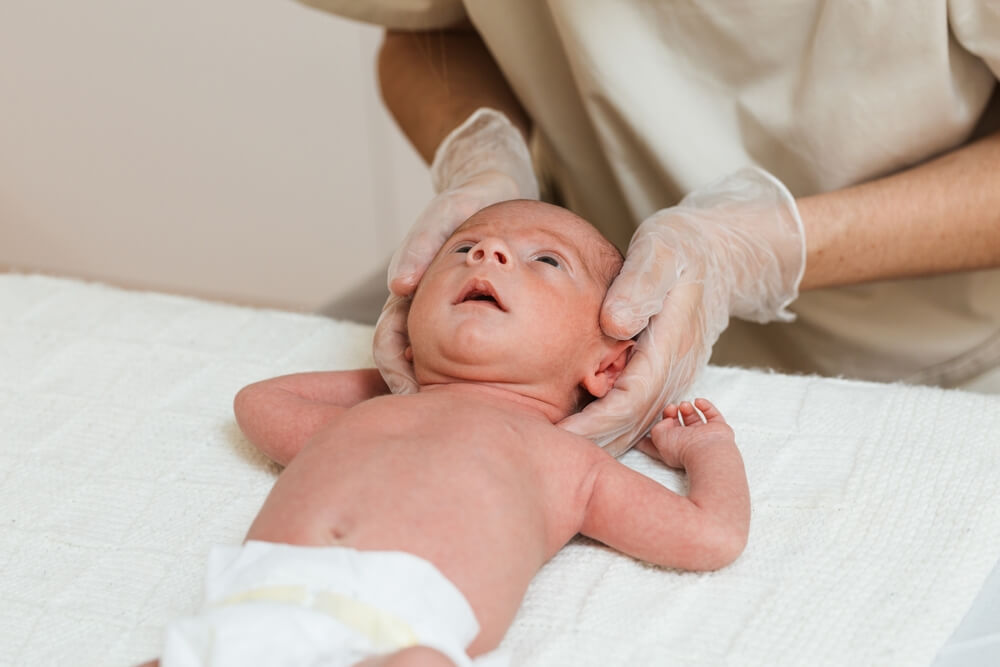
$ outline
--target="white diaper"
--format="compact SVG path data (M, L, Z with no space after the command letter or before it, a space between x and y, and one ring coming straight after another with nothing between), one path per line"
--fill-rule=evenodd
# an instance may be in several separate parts
M315 665L348 666L368 657L419 644L439 650L461 667L472 665L464 650L480 631L472 609L459 590L430 563L409 553L388 551L362 551L341 547L307 547L252 541L242 546L216 547L210 553L205 586L205 601L200 614L176 621L167 627L165 647L161 660L162 667Z

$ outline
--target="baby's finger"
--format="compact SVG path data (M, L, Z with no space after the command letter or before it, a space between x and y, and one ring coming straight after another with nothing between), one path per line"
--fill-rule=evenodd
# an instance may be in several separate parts
M720 411L709 401L703 398L699 398L695 400L696 406L704 416L706 422L720 422L725 423L725 420Z
M666 430L683 426L683 423L679 417L678 405L670 403L662 410L662 419L654 425L654 428L661 430Z
M697 413L694 406L689 401L683 401L679 407L679 416L680 420L683 425L689 425L701 420L701 417Z

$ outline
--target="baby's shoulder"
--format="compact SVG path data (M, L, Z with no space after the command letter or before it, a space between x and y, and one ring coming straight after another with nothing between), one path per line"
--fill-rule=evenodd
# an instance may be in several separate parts
M574 469L580 474L586 474L609 460L614 461L612 457L599 446L587 438L566 430L557 424L539 425L535 434L540 444L544 445L541 449L558 459L561 464Z

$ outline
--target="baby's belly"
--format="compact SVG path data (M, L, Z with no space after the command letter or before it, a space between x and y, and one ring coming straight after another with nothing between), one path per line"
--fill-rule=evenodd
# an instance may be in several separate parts
M363 550L402 550L429 560L463 592L476 614L483 631L472 647L487 650L498 643L515 615L527 586L538 569L576 530L567 527L568 534L552 535L552 526L545 523L538 487L525 478L523 466L508 465L503 456L493 456L487 449L482 456L461 456L462 465L456 469L456 454L447 443L425 442L409 433L402 442L371 442L359 434L351 446L345 448L343 428L335 434L321 434L284 470L246 537L250 539L303 545L341 545Z

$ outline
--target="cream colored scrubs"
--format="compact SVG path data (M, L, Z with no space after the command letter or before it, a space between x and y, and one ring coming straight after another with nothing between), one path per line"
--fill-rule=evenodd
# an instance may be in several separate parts
M735 3L724 0L627 1L519 0L306 0L307 4L388 27L422 29L453 25L467 16L476 27L535 124L533 146L544 193L595 223L610 238L624 248L637 224L654 211L672 205L687 192L747 164L758 164L782 180L797 197L837 189L898 171L968 141L982 118L1000 118L1000 101L987 108L1000 71L1000 11L989 0L927 0L914 4L805 0ZM916 280L890 281L803 293L791 308L799 315L795 324L758 325L735 321L716 347L712 361L871 379L958 385L1000 366L1000 269Z

